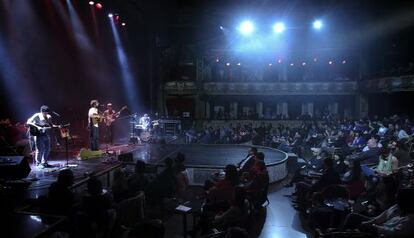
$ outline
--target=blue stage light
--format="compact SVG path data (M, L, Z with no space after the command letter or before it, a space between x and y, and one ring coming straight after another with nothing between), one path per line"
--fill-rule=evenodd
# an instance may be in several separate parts
M281 33L285 31L285 24L282 22L278 22L274 24L273 27L273 31L276 33Z
M253 33L254 31L254 24L250 21L245 21L241 23L238 29L243 35L249 35Z
M320 20L315 20L313 23L313 28L317 30L320 30L323 26L323 22Z

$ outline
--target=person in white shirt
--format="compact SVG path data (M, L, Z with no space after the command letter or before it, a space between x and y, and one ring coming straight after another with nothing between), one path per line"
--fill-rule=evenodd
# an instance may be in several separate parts
M36 113L30 117L27 121L27 123L30 127L30 132L33 137L35 146L35 156L36 166L51 167L47 162L48 157L50 150L50 137L48 131L53 127L58 127L52 123L52 118L50 114L49 115L50 110L48 106L44 105L40 107L40 112Z
M99 119L100 117L98 109L99 104L98 100L91 100L90 105L91 107L88 112L88 123L90 131L90 150L95 151L99 150Z
M150 120L150 116L149 118L148 114L144 114L143 117L140 118L139 123L142 127L144 130L148 130L151 122Z

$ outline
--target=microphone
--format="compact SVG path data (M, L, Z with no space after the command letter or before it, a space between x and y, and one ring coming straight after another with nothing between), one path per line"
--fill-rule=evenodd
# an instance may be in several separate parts
M52 111L53 114L59 117L60 117L60 114L56 113L58 112Z

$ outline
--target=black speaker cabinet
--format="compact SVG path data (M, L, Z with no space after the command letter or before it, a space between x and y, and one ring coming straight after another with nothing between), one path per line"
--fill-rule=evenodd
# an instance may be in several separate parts
M26 178L29 174L31 170L27 157L21 156L0 156L0 178L3 179L19 179Z

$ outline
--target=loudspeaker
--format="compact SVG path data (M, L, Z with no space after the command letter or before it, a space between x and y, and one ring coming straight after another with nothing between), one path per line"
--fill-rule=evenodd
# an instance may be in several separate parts
M133 154L131 153L123 153L125 154L121 154L118 156L118 160L124 162L133 162Z
M0 156L0 178L5 179L19 179L26 178L29 174L31 170L27 157L21 156Z

